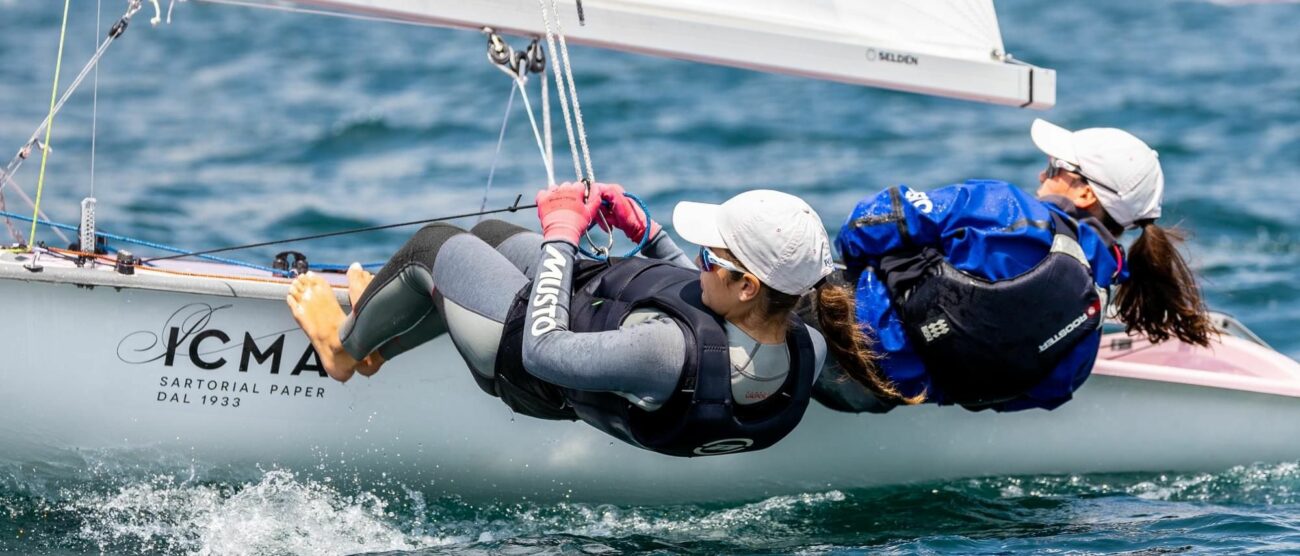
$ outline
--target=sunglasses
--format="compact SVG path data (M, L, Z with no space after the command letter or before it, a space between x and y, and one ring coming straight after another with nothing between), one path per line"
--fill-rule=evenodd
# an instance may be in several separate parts
M729 261L721 258L716 255L707 247L701 246L698 257L701 269L706 272L711 272L718 267L729 271L743 274L745 271Z
M1054 178L1059 175L1061 171L1070 172L1079 176L1085 184L1092 186L1101 188L1116 194L1121 194L1116 189L1101 183L1083 174L1080 167L1069 162L1052 157L1049 157L1046 171L1046 175L1049 179Z

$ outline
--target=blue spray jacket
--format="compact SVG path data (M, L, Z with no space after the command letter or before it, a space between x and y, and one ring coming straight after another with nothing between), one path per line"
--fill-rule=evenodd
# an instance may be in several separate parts
M944 393L934 384L904 330L885 286L874 271L883 256L903 248L936 247L956 269L992 281L1014 278L1036 266L1049 252L1052 242L1050 210L1071 218L1068 200L1059 204L1035 199L1009 183L992 180L971 180L925 192L904 186L888 189L861 201L846 220L836 241L850 276L859 276L856 285L857 319L865 325L883 356L880 367L905 396L926 392L927 401L945 404ZM1047 377L1020 397L991 407L998 411L1014 411L1032 408L1054 409L1069 400L1090 374L1100 343L1100 330L1078 343ZM1127 279L1127 270L1110 234L1094 219L1082 218L1078 238L1091 267L1094 281L1103 289Z

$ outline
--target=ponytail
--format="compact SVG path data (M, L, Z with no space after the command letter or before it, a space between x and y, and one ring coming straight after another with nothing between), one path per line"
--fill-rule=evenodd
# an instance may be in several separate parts
M870 342L856 320L854 295L849 288L826 280L815 290L816 310L821 330L831 354L847 376L867 389L877 398L887 401L909 405L919 404L926 398L924 393L911 397L904 397L889 380L882 376L877 363L880 357L871 347Z
M811 297L821 332L827 343L829 354L849 378L869 391L877 399L898 404L915 405L925 401L925 392L911 397L904 397L889 380L882 375L877 365L880 356L872 350L871 343L856 319L855 299L852 290L828 276L817 286ZM802 300L810 297L782 293L762 283L761 288L761 312L763 317L784 319L800 305ZM717 249L716 254L734 263L741 264L727 249ZM738 280L736 271L727 274L729 280Z
M1189 344L1207 346L1211 336L1215 331L1190 268L1175 245L1185 239L1185 234L1177 228L1163 229L1150 220L1138 221L1142 230L1141 235L1131 247L1126 262L1130 275L1128 280L1119 286L1115 299L1120 320L1125 323L1127 332L1141 331L1153 344L1175 337Z

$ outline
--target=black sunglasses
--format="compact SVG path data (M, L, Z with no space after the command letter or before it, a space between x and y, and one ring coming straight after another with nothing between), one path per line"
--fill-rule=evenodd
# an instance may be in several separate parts
M1088 185L1102 188L1115 194L1120 195L1119 191L1085 175L1078 166L1069 162L1052 157L1049 157L1048 165L1046 171L1046 175L1049 179L1054 178L1063 171L1070 172L1077 175Z

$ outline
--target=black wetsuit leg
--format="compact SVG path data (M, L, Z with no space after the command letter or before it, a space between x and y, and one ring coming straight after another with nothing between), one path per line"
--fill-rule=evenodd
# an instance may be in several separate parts
M516 266L480 238L448 224L435 224L421 229L376 276L341 329L340 336L346 350L358 359L376 350L387 360L447 332L470 368L486 377L494 376L496 352L501 340L503 325L515 296L529 282Z
M436 310L432 269L438 253L447 240L456 235L463 234L464 230L448 224L436 223L420 228L377 274L340 328L340 339L345 350L354 358L361 359L377 350L388 360L447 331L445 323Z

